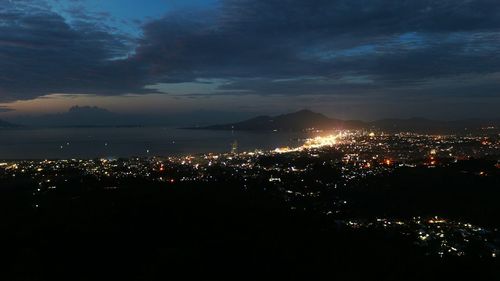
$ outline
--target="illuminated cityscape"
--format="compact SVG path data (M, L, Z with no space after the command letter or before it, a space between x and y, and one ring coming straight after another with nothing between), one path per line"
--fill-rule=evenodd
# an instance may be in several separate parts
M176 280L306 280L376 281L469 280L500 281L500 0L42 0L0 0L0 258L0 281L106 280L135 281Z
M475 256L495 258L498 254L500 233L497 228L472 224L466 220L446 217L446 213L433 213L426 210L423 214L415 213L411 216L390 216L384 217L377 215L363 217L352 211L350 189L357 190L371 179L380 176L387 177L400 171L427 169L452 169L474 159L489 159L485 163L473 168L459 171L475 178L499 178L500 164L498 157L500 149L500 135L483 136L427 135L408 133L389 134L378 131L349 130L303 140L303 145L291 148L287 147L268 151L261 150L241 152L236 151L233 144L230 153L191 155L172 157L159 157L116 159L82 159L27 161L8 161L0 164L0 180L7 181L17 178L29 180L32 190L31 208L43 210L46 206L44 197L78 182L93 182L103 190L118 190L134 178L167 186L204 183L229 183L235 188L247 191L253 189L269 192L284 201L293 212L311 211L327 219L327 224L355 230L363 229L378 233L386 233L411 239L429 255L444 256Z

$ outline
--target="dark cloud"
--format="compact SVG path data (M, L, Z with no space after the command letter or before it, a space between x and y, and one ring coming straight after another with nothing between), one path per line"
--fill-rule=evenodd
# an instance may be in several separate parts
M0 100L7 101L22 99L29 99L51 93L81 93L120 94L128 92L139 92L143 91L144 82L139 67L125 59L114 59L125 56L130 49L129 42L122 36L110 33L96 24L85 22L78 22L73 26L69 25L62 16L46 10L27 8L19 9L15 6L0 5Z
M499 10L498 2L494 0L404 0L397 1L391 0L315 0L311 1L295 0L224 0L225 6L224 13L226 22L232 26L249 31L268 32L272 27L272 32L322 32L334 34L345 33L370 34L374 35L400 33L411 31L450 32L450 31L483 30L495 29L500 27Z
M302 76L322 76L334 79L344 75L371 75L376 81L398 83L466 73L492 73L500 70L500 29L500 4L496 1L289 1L255 1L225 1L221 13L211 20L199 21L176 17L167 17L144 26L145 34L144 47L137 50L145 62L155 60L158 70L168 66L172 71L165 70L169 77L189 80L199 77L254 77L280 78Z
M481 84L478 74L488 74L500 71L500 4L496 1L354 1L242 0L236 1L226 0L217 14L201 15L172 15L144 25L145 36L136 54L140 61L153 67L164 82L192 81L198 78L221 78L232 79L233 83L223 86L223 90L238 90L234 94L244 94L243 90L261 94L303 95L308 94L348 94L380 92L405 94L405 89L415 93L414 87L426 88L431 79L433 84L448 83L449 77L458 76L467 80L466 74L474 76L476 83ZM498 94L493 87L486 87L490 95ZM231 91L225 91L217 94L231 95ZM291 79L286 83L280 79Z
M151 92L148 86L157 83L170 83L194 81L200 78L218 78L231 80L220 89L223 94L240 94L250 92L258 94L303 95L307 94L342 95L380 94L417 95L425 91L439 95L473 95L491 97L499 94L500 82L490 78L500 71L500 3L495 0L222 0L217 10L173 13L161 19L150 21L143 25L143 37L136 42L100 25L98 18L110 15L87 15L78 10L71 11L83 22L69 25L61 16L43 9L0 7L0 94L2 100L27 99L49 93L92 93L102 95ZM457 90L453 81L457 78L473 81L461 90ZM135 49L131 53L130 45L135 43Z

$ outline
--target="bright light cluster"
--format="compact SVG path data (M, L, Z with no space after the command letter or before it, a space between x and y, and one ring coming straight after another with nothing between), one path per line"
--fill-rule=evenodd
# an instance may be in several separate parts
M302 147L302 148L306 149L317 148L328 146L333 146L337 143L337 139L341 136L339 135L328 135L328 136L321 137L323 136L318 136L314 138L310 139L308 139Z
M319 136L312 138L307 139L303 145L299 147L293 148L288 147L276 148L274 151L277 153L284 153L300 151L319 148L329 146L333 146L338 143L337 142L338 140L341 136L341 134L336 134L338 135Z

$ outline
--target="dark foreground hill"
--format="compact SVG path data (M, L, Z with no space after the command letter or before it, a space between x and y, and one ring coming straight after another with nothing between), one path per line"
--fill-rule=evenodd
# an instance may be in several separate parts
M40 208L31 208L33 198L30 178L19 180L6 179L2 181L0 203L0 237L4 243L2 250L4 270L0 270L0 280L68 280L105 280L219 280L451 280L461 277L471 280L495 280L499 273L500 268L495 260L469 257L443 258L428 256L409 239L370 231L357 231L341 228L308 210L291 210L288 205L268 192L255 189L244 191L230 183L182 184L169 185L138 179L121 180L121 189L102 189L97 181L76 177L39 199ZM377 197L371 205L381 204Z

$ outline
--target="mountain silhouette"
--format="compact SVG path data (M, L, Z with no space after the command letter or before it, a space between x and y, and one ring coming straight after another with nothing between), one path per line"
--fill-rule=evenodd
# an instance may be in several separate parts
M319 129L378 129L390 132L409 131L428 133L440 133L463 132L475 130L483 130L487 128L498 130L500 124L500 120L494 120L472 119L453 121L441 121L422 118L394 119L385 119L369 122L354 120L343 120L330 118L320 113L317 113L310 110L301 110L296 112L274 116L260 116L243 121L234 123L222 124L188 129L228 130L255 131L301 131Z
M301 110L296 112L274 116L260 116L240 122L228 124L216 125L201 128L201 129L224 130L235 130L258 131L297 131L313 129L328 129L333 127L342 128L360 128L365 125L364 122L351 120L347 121L336 119L332 119L320 113L318 113L308 110Z
M0 128L13 128L20 127L20 125L14 124L6 121L0 120Z

